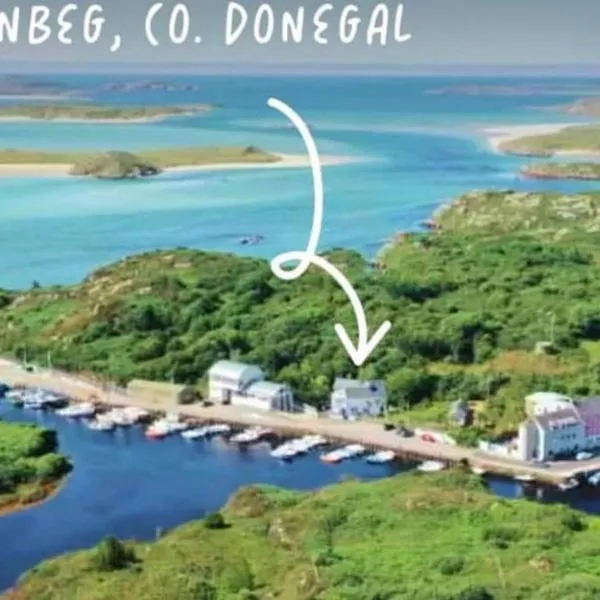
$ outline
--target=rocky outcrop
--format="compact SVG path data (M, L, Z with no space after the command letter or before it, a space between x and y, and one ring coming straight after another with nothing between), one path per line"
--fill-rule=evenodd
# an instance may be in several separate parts
M134 179L158 175L162 171L159 167L144 160L134 154L120 151L110 151L103 154L87 158L76 164L70 169L69 174L75 176L86 176L101 179L115 180Z

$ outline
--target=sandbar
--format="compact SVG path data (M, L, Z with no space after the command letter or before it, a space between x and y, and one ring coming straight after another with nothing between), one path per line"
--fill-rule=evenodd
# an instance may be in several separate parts
M182 166L173 167L165 169L164 173L183 172L235 170L260 169L286 169L309 168L310 164L307 156L275 153L281 159L276 162L217 163L213 164ZM0 177L14 177L18 178L37 177L61 177L68 176L72 165L68 164L0 164ZM360 157L325 155L320 157L321 166L330 166L343 165L359 161ZM76 180L80 177L71 177ZM158 174L157 178L162 177Z
M502 145L517 141L528 137L550 135L558 133L566 129L583 125L588 125L591 123L573 122L564 122L562 123L521 125L502 126L482 129L482 132L487 138L488 143L495 152L503 153ZM571 149L567 150L552 150L553 156L596 157L600 157L600 151L592 151L588 149Z

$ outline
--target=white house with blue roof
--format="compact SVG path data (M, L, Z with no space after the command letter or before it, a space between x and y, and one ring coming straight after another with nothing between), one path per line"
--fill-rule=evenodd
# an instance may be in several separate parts
M212 366L208 373L208 380L209 400L217 403L244 406L261 410L266 410L290 412L294 410L294 400L292 391L287 384L266 381L263 371L257 366L229 360L220 360Z

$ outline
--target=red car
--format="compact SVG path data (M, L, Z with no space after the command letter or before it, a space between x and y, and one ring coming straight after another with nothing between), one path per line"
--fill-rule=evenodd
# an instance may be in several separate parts
M432 435L428 434L423 434L421 437L422 441L433 443L437 442L436 441L436 440Z

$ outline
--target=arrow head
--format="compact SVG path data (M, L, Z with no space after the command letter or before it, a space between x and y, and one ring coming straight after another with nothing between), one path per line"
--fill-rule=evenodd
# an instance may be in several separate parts
M336 324L334 328L338 336L349 356L355 365L359 367L365 362L391 328L391 321L385 321L371 338L370 340L363 344L359 341L357 348L350 339L344 327L340 324Z

